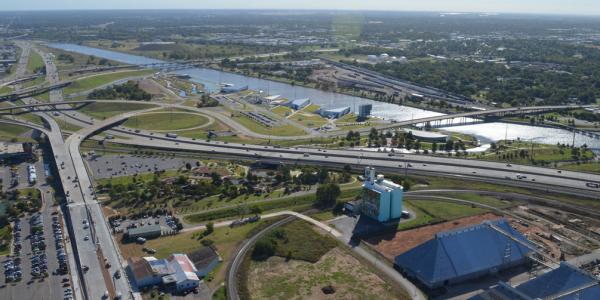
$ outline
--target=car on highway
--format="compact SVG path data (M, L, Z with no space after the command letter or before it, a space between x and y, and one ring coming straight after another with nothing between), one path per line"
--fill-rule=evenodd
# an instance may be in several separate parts
M587 185L585 186L592 188L600 188L600 184L591 182L589 182L585 184Z

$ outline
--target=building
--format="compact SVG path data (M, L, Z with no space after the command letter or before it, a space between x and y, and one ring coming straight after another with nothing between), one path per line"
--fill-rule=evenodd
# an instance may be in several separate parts
M197 288L200 282L196 272L198 271L186 254L173 254L166 259L157 259L153 257L135 258L130 258L128 261L127 271L130 279L134 285L135 284L138 289L161 285L165 289L176 292L182 292L191 290Z
M248 86L242 86L238 87L232 84L223 84L221 88L221 92L226 94L231 93L237 93L246 90L248 90Z
M18 160L23 159L25 160L31 158L33 155L33 145L30 143L14 143L0 142L0 160Z
M170 274L162 277L162 282L165 288L171 290L175 290L176 292L180 292L192 290L198 287L200 280L196 274L197 270L194 265L190 260L186 254L173 254L168 258L166 260L169 267Z
M405 128L404 130L407 134L408 133L410 132L413 136L413 137L420 141L427 142L436 142L445 143L450 139L449 135L442 134L435 132L418 130L408 129Z
M546 299L576 300L574 299L587 300L591 300L600 299L600 280L592 275L585 272L566 262L562 262L559 268L546 273L534 279L530 280L515 287L513 287L507 283L501 282L497 286L469 299L470 300L514 299L515 300Z
M158 261L153 257L143 258L129 258L128 263L127 270L129 274L129 278L133 281L132 283L140 289L145 287L157 285L161 283L162 277L159 272L154 270L151 264L151 261Z
M415 280L427 288L434 289L474 279L506 269L525 264L528 260L528 256L531 250L529 241L522 235L514 229L510 225L504 218L496 221L487 221L477 225L439 233L432 239L400 255L395 258L395 266L410 279Z
M402 215L403 187L389 180L385 180L383 175L375 175L375 169L370 167L365 168L362 198L359 202L359 210L362 214L377 220L380 222L388 222L395 219L400 219Z
M189 259L191 260L197 270L195 274L199 277L204 277L209 273L215 268L216 268L221 261L222 260L218 254L213 248L209 247L204 247L200 249L192 252L188 254Z
M309 98L306 98L302 99L298 99L294 100L289 103L289 107L295 110L299 110L309 105L311 102Z
M374 105L370 104L360 104L358 108L358 117L361 118L365 119L369 116L371 115L372 107Z
M136 239L140 237L148 239L149 238L156 238L161 236L162 232L162 227L159 225L146 225L148 226L143 226L135 228L129 228L126 233L127 237L131 239Z
M320 115L327 118L339 118L349 113L350 113L350 107L341 107L339 108L329 109L320 111Z

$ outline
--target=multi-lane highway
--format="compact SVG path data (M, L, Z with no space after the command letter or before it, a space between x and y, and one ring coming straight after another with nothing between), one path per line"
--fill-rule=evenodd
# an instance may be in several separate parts
M75 294L80 298L99 299L108 291L113 296L120 294L128 298L132 291L125 277L116 280L112 275L116 269L122 269L124 263L103 216L101 205L96 200L91 181L80 153L80 143L101 130L109 130L127 139L115 138L114 142L135 146L149 147L172 150L201 152L222 157L240 157L256 160L317 165L334 168L349 165L353 167L373 166L382 171L393 172L416 172L468 178L477 178L498 181L517 186L523 186L545 190L567 192L584 196L600 198L600 191L586 184L591 183L600 183L600 175L595 175L537 167L434 156L427 156L411 154L394 154L355 150L327 150L302 147L286 148L218 142L199 141L186 138L170 139L161 134L145 131L134 132L117 124L133 116L166 107L173 107L208 114L221 121L231 125L236 131L255 137L261 137L223 115L206 110L171 104L155 103L154 108L122 114L99 122L77 112L72 112L70 121L84 128L73 134L65 141L58 125L52 117L42 112L33 112L44 119L49 128L44 128L28 123L21 124L46 132L53 150L62 185L68 199L69 231L73 249L71 264ZM51 54L40 53L46 62L47 80L51 84L59 81ZM59 109L73 109L62 101L62 93L57 90L50 93L50 101ZM444 116L432 119L412 120L408 124L400 123L393 126L407 125L449 118ZM28 54L31 46L25 43L23 53ZM561 109L566 107L547 107L541 109ZM302 137L284 137L297 140ZM3 119L3 123L15 122ZM24 103L33 103L27 98ZM107 270L106 263L112 266ZM508 112L520 112L516 109Z

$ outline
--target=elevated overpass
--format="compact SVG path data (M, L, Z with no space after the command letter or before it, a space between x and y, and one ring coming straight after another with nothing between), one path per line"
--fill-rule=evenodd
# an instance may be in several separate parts
M73 81L63 81L54 84L46 85L36 86L5 94L0 95L0 101L13 101L25 98L32 97L57 89L63 88L71 84Z

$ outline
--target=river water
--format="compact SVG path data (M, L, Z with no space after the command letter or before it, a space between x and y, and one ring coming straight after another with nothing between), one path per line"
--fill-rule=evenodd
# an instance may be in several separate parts
M312 102L326 108L334 108L348 106L355 112L360 104L373 104L372 116L384 119L400 121L440 115L440 113L394 104L385 103L363 98L298 86L205 68L195 68L190 69L177 71L178 74L187 74L191 76L191 81L203 84L210 91L218 91L222 83L229 83L238 86L248 86L249 89L263 91L269 95L280 95L285 98L291 99L310 98ZM498 123L479 124L442 128L448 131L468 134L476 136L483 144L504 139L518 139L549 144L561 143L570 145L573 141L573 133L565 130L525 125ZM150 64L163 62L160 60L74 44L52 43L48 46L55 48L87 55L92 55L130 64ZM589 148L600 149L600 141L584 135L575 134L575 145L580 146L586 144Z

